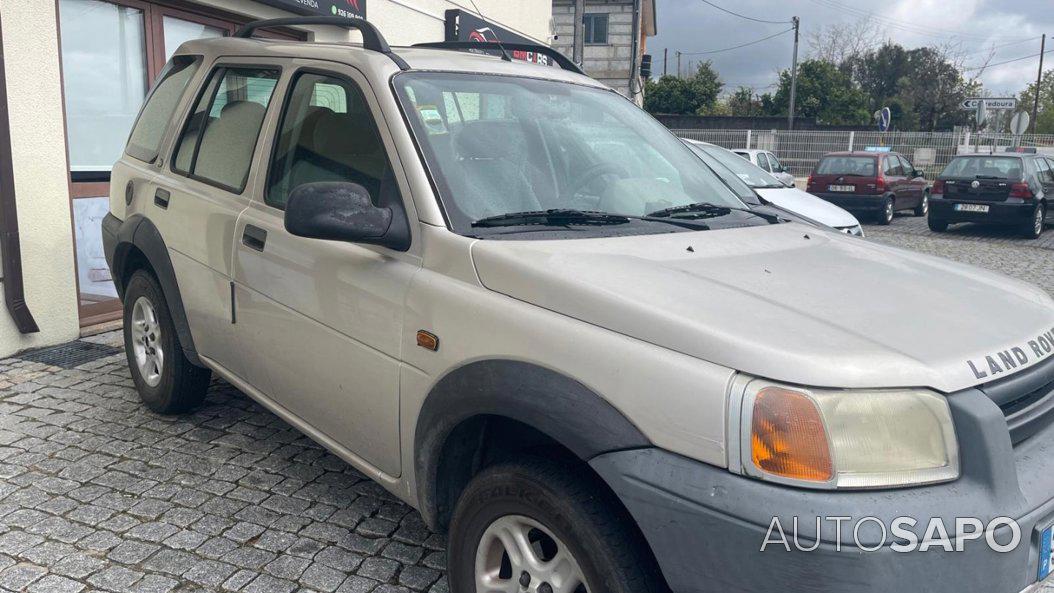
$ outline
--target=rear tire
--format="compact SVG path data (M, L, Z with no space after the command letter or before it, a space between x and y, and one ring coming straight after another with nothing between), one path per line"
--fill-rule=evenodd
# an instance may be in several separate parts
M1044 228L1046 211L1043 204L1039 204L1034 211L1030 221L1022 227L1022 236L1027 239L1034 240L1040 238Z
M552 590L597 593L669 593L650 551L628 515L611 493L580 469L544 459L530 458L493 466L484 470L470 482L456 505L448 536L448 579L451 593L475 593L480 590L544 591L543 584L548 583ZM518 539L496 536L510 533L527 534L518 540L531 542L527 549L514 545L511 554L505 542ZM540 569L534 564L517 560L530 555L541 562L541 566L564 566L559 572ZM563 563L552 562L562 557Z
M877 221L879 225L886 226L890 225L892 223L894 216L894 199L891 197L887 197L883 207L879 212L877 216Z
M927 221L930 230L936 233L943 233L947 231L949 226L949 222L945 220L937 220L929 217Z
M210 370L193 365L185 356L163 293L155 277L145 270L138 270L132 276L124 293L124 338L126 354L132 379L143 402L152 411L162 414L178 414L188 411L202 402L211 378Z
M927 216L929 211L929 194L927 190L923 195L919 204L913 211L914 216L919 217Z

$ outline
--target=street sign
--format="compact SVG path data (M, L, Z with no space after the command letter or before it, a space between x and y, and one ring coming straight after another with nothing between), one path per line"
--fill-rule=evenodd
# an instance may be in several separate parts
M1011 120L1010 125L1011 131L1014 136L1020 136L1026 132L1030 124L1030 115L1026 112L1022 111L1016 113Z
M878 125L879 131L884 132L888 130L891 122L891 113L890 108L886 107L876 111L874 115L875 120Z
M998 110L1015 110L1018 102L1016 98L969 98L962 101L961 106L962 110L973 110L977 109L979 102L984 101L987 105L987 109Z
M975 106L976 111L975 120L977 129L982 129L985 125L987 121L987 111L988 107L986 99L979 99Z

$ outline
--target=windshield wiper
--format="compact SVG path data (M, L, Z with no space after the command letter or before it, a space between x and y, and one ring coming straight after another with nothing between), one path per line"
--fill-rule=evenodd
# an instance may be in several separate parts
M597 211L591 211L572 209L551 209L543 211L529 211L508 213L492 216L477 220L470 224L474 227L496 227L538 225L557 226L580 225L608 225L625 224L630 222L630 218L626 216Z
M761 218L771 223L780 223L780 218L771 214L751 209L720 205L708 202L699 202L691 204L663 209L646 215L645 219L660 219L665 218L669 219L692 220L715 218L728 215L733 211L744 212Z
M974 179L985 180L992 180L1007 179L1007 177L1003 177L991 175L976 175Z

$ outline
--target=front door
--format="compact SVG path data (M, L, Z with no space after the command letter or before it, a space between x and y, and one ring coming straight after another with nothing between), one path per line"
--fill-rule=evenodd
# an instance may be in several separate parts
M406 194L395 179L390 138L383 136L373 114L380 112L362 77L350 67L331 70L304 68L294 74L279 123L268 172L260 174L262 188L240 218L236 232L234 272L238 340L253 347L254 357L245 361L248 379L279 405L386 475L400 475L399 420L399 366L404 300L411 278L420 266L415 257L381 247L295 237L286 232L282 218L289 193L301 184L324 181L349 181L363 185L377 204Z

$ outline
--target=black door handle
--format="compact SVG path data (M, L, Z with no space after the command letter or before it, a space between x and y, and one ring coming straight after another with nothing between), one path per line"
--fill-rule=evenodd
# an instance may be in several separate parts
M167 209L169 204L170 198L170 192L164 189L158 188L155 193L154 200L155 205L163 209Z
M260 252L264 251L267 235L265 230L255 226L247 224L243 231L242 243L246 246Z

